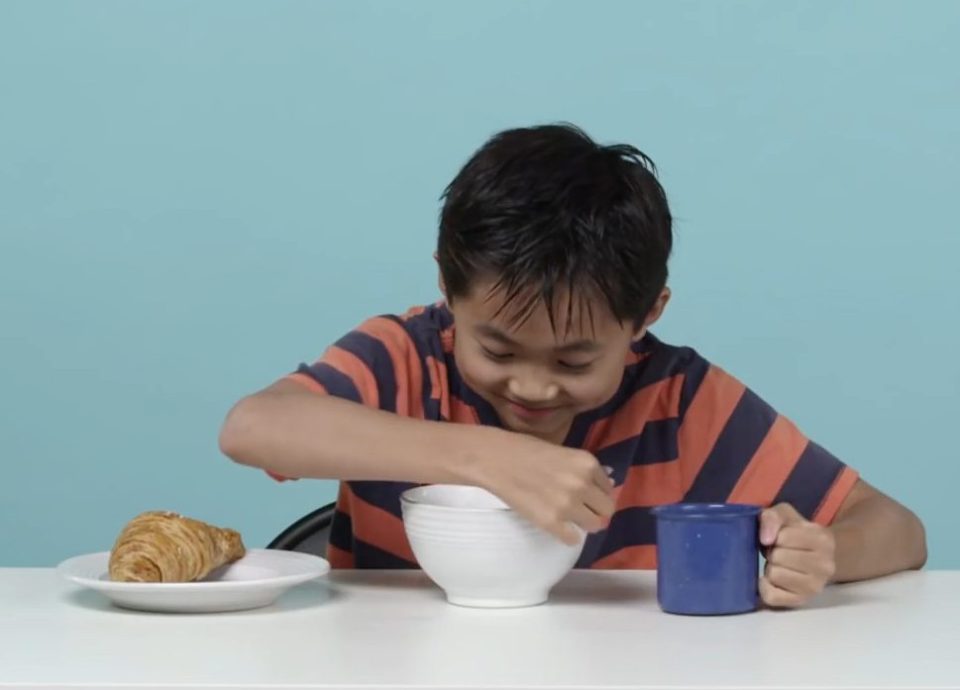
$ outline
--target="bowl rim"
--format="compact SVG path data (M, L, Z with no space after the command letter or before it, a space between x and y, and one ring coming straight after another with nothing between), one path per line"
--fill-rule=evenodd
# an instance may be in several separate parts
M459 484L427 484L413 487L404 491L400 494L400 504L407 504L415 506L426 507L432 510L460 513L482 513L515 514L514 510L508 506L483 507L455 506L442 505L414 498L413 494L428 488L441 487L469 488L492 493L481 487Z

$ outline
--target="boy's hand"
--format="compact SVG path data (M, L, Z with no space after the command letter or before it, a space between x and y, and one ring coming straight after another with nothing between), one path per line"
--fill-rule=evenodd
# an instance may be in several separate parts
M482 461L480 484L498 496L521 515L566 543L575 545L582 537L582 531L595 532L604 528L615 509L612 493L614 484L596 458L587 451L559 446L528 436L508 432L509 436L501 437L507 442L490 448Z
M763 511L760 520L760 540L765 552L767 562L764 574L759 583L759 591L762 599L769 607L791 608L800 606L822 591L835 573L835 538L830 529L806 520L790 504L782 503Z

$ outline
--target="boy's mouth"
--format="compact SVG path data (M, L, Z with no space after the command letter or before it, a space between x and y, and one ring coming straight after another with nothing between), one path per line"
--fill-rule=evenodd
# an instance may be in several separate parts
M558 406L534 406L517 402L513 400L507 399L509 407L512 413L518 417L527 421L540 421L549 417L561 408Z

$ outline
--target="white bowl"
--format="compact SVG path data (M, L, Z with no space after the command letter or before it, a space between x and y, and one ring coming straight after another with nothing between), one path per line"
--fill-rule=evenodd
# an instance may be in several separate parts
M583 540L574 546L564 544L548 533L539 529L510 509L494 495L477 487L450 485L433 485L410 489L402 494L401 503L404 526L414 554L423 570L445 592L449 603L462 606L491 608L533 606L545 602L552 587L573 567L583 548Z

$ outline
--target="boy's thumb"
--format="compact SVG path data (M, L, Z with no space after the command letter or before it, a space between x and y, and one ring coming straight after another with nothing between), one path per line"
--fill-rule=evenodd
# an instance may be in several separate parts
M774 545L778 535L783 526L799 520L803 520L802 516L790 505L786 503L782 503L765 510L761 513L760 520L760 541L762 545L768 547Z

